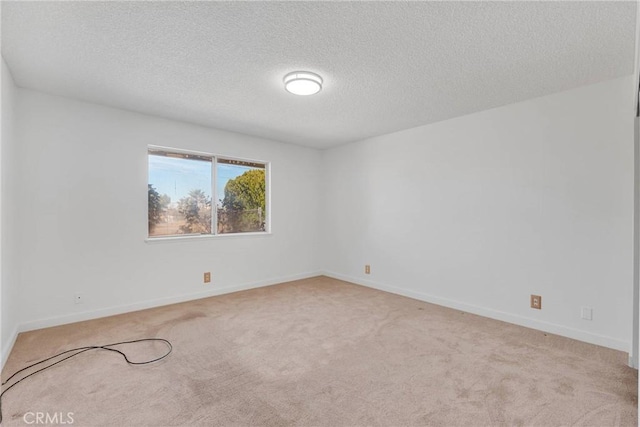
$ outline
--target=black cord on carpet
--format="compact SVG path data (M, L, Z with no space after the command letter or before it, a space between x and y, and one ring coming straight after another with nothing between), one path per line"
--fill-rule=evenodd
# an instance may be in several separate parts
M65 357L33 372L17 380L0 393L0 423L2 423L2 398L5 393L19 383L28 378L36 374L87 351L94 350L106 350L120 354L129 365L144 365L159 361L165 358L171 353L173 348L171 344L168 340L160 338L146 338L129 341L124 341L110 344L95 346L87 346L70 349L25 367L17 371L1 384L3 387L19 374L29 369L57 358L66 354L73 353ZM140 362L131 361L126 354L122 351L112 347L128 344L143 342L152 342L157 341L162 342L168 346L168 351L163 355L154 359Z

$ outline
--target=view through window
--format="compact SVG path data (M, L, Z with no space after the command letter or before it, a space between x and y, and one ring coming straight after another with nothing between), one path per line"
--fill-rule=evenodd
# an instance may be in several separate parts
M225 158L212 155L193 154L157 148L149 148L148 157L148 232L150 237L258 232L267 232L267 164L246 160Z

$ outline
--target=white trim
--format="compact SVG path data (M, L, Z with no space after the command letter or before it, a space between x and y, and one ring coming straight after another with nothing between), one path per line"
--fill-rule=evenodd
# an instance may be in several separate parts
M640 160L640 132L640 119L634 116L634 127L633 131L634 145L634 193L633 197L634 201L633 240L633 270L632 293L633 297L632 304L632 332L631 341L632 343L629 354L629 366L638 369L638 343L640 322L640 258Z
M628 342L563 326L556 324L537 320L499 311L444 298L437 297L429 294L408 290L393 286L380 283L366 279L361 279L337 273L325 271L323 275L333 278L411 298L470 313L542 331L617 350L628 352L631 344Z
M0 363L0 370L2 370L13 348L18 336L19 330L18 326L13 329L12 335L6 346L2 350L1 358Z
M147 145L147 156L150 149L155 150L160 150L171 153L172 152L179 154L189 154L206 157L211 157L212 162L219 158L225 160L248 162L260 164L267 166L270 162L268 161L243 157L230 156L208 152L205 152L180 148L152 145Z
M291 281L305 279L323 275L329 277L427 302L534 329L621 351L628 352L630 343L624 341L563 326L468 304L423 293L402 289L397 287L327 271L318 271L282 277L239 285L230 286L205 292L162 298L97 310L36 320L20 324L15 329L12 337L7 346L2 353L2 367L6 361L15 343L18 333L44 328L131 312L194 300L246 290L274 285Z
M269 232L247 232L245 233L229 233L213 234L191 235L175 235L169 236L149 237L145 239L145 242L153 244L157 243L180 242L195 240L221 239L228 238L251 237L268 237L273 235Z
M211 161L216 155L211 153L179 148L160 146L149 144L151 145L147 145L147 156L150 149L169 152L173 152L177 154L189 154L206 157L211 157Z
M260 281L237 285L214 289L209 291L161 298L152 300L143 301L136 303L112 307L96 310L35 320L20 324L17 329L17 332L23 332L77 322L89 320L157 307L189 301L246 290L268 286L287 282L315 277L322 275L322 272L310 272L294 275L281 277Z

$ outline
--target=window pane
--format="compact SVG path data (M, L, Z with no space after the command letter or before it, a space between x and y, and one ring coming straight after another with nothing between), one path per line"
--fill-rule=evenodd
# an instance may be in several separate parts
M219 198L217 202L217 232L221 234L228 233L258 232L266 231L266 173L264 164L235 160L217 159L217 186L216 190Z
M191 234L211 234L211 206L212 159L205 157L193 155L171 153L150 149L148 158L149 170L148 193L149 197L148 218L149 237Z

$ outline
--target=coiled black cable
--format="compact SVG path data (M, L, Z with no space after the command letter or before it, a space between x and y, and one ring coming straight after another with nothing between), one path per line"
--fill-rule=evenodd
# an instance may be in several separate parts
M120 354L129 365L141 365L153 363L161 360L167 357L173 350L172 344L168 340L160 338L145 338L135 340L118 342L104 345L79 347L64 351L55 355L27 366L19 370L14 373L2 383L2 388L19 374L29 369L53 360L66 354L71 354L59 360L45 366L15 381L0 393L0 424L3 419L2 412L2 398L6 392L21 382L30 377L78 355L87 351L94 350L106 350ZM168 346L168 351L161 356L153 359L140 362L131 361L123 351L112 347L128 344L143 342L155 342L153 341L162 342Z

